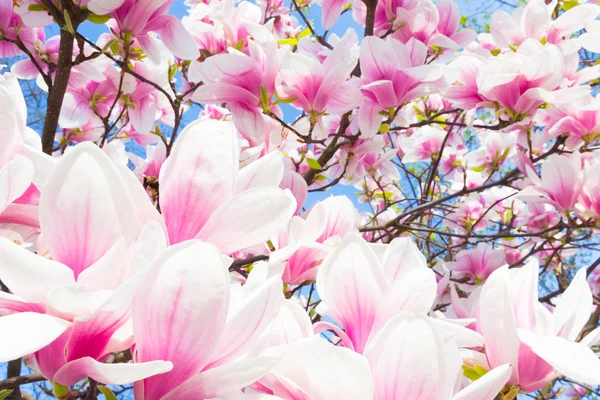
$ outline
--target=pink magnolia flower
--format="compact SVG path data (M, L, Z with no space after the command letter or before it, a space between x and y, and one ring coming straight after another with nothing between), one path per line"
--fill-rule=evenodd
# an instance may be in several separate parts
M395 8L396 15L392 37L405 43L414 38L427 45L427 47L436 46L443 49L450 49L455 50L465 46L474 40L476 36L475 32L469 29L458 30L460 22L460 11L458 5L452 0L443 0L435 4L429 0L418 0L412 9L402 8Z
M160 204L171 245L193 238L204 240L214 244L223 252L228 254L268 240L287 224L296 209L296 201L289 191L284 191L278 187L283 175L284 167L280 155L273 153L239 170L239 144L232 124L224 121L199 120L190 124L181 132L169 158L162 165L159 176L160 190Z
M115 87L112 81L105 78L105 80L99 81L91 81L81 88L68 91L65 95L59 121L62 128L81 128L91 120L98 117L107 117L116 98L117 87Z
M343 345L362 354L370 339L393 317L403 311L410 311L416 314L428 312L432 306L435 298L437 285L433 271L427 268L424 257L408 238L397 238L380 252L380 258L358 234L353 233L346 236L334 251L324 261L317 272L317 289L322 302L318 311L338 323L344 330L328 322L322 322L315 327L315 331L331 330L339 336Z
M27 48L32 47L37 32L26 26L21 26L21 18L17 14L13 12L14 3L13 0L0 0L0 36L4 37L11 40L16 40L17 38L25 44ZM21 54L22 52L15 44L8 41L0 41L0 58L7 58L16 56Z
M469 250L462 250L455 256L455 261L446 263L447 268L450 269L457 278L468 277L482 283L486 280L492 272L506 263L506 259L503 251L499 250L495 250L487 244L481 242L475 249Z
M506 364L493 369L477 380L456 393L456 383L463 373L462 369L463 361L459 353L457 343L436 324L436 320L425 316L416 316L405 312L391 319L379 332L368 345L365 354L371 368L374 388L374 400L405 399L434 400L450 399L455 400L493 400L511 376L511 365Z
M429 161L438 156L445 138L448 134L445 130L434 127L425 126L417 129L411 136L401 136L399 139L399 146L403 152L402 161L404 163L413 163L419 161Z
M163 235L157 210L148 202L142 189L126 166L116 166L96 145L85 143L69 150L54 167L50 173L39 201L39 216L40 226L51 260L35 254L4 239L0 243L0 278L11 290L11 294L3 293L0 299L1 314L9 314L0 318L3 329L15 332L26 330L32 335L15 334L0 351L2 361L33 353L42 374L48 378L62 383L56 375L64 367L84 357L102 360L111 352L125 350L131 343L117 333L129 317L133 295L139 279L134 276L135 269L143 267L140 249L149 236ZM165 364L155 363L139 366L135 373L152 374L164 370ZM132 248L132 259L127 253Z
M373 399L373 386L368 363L365 357L348 349L328 343L325 338L318 336L311 336L288 344L267 349L260 354L264 356L276 357L279 361L260 379L257 391L277 395L277 399L300 400L327 400L339 398Z
M507 266L498 269L492 273L484 285L480 296L478 321L481 332L485 339L485 350L487 362L493 367L509 363L513 365L513 370L508 384L517 385L526 393L540 389L560 375L566 375L575 380L594 385L600 384L600 361L586 343L594 334L585 338L580 342L574 342L591 314L593 305L591 291L586 281L585 268L580 269L568 288L559 299L553 313L549 311L538 302L538 261L532 260L522 268L509 270Z
M358 215L352 203L346 196L338 196L326 199L318 203L299 217L293 217L288 228L281 232L275 242L278 250L270 254L269 265L274 271L283 268L282 278L284 283L299 284L307 280L315 280L318 267L327 254L331 252L333 246L337 245L344 237L356 228Z
M497 108L504 108L510 117L516 114L526 114L533 111L544 102L559 104L571 102L588 94L589 88L579 86L563 89L559 88L565 77L565 67L563 54L557 46L550 44L543 46L537 41L529 39L523 42L515 52L504 53L497 56L477 60L477 56L470 56L457 65L461 68L459 83L446 91L446 96L464 106L497 104ZM474 62L469 68L463 68L464 63Z
M415 39L411 39L405 44L390 37L385 40L375 37L368 37L363 40L360 49L360 62L364 85L360 88L366 100L360 107L358 116L361 132L364 138L372 137L377 133L382 120L380 112L389 110L420 97L434 92L438 89L433 83L442 77L441 69L435 65L424 65L427 54L427 49L424 44Z
M495 41L500 47L519 46L527 39L544 40L548 43L556 44L583 28L586 21L591 21L600 15L600 6L591 4L583 4L566 11L554 20L552 14L555 8L554 2L549 4L542 0L533 0L528 2L526 6L516 8L511 15L501 10L496 11L492 16L490 24L490 31Z
M254 382L267 372L278 359L269 356L244 357L260 337L276 314L283 299L281 280L277 275L263 282L247 283L242 287L230 285L228 267L230 261L226 261L217 248L210 244L192 240L170 247L155 260L147 271L135 295L132 312L133 332L136 341L133 351L134 363L121 366L114 364L103 364L89 358L80 359L74 365L59 372L58 379L66 385L72 385L87 377L104 377L118 381L134 381L132 375L141 365L159 363L173 366L170 371L135 383L135 398L150 400L216 398L238 390ZM177 337L179 340L164 340L165 337Z
M130 33L132 37L137 39L144 52L150 54L156 54L160 52L155 41L148 35L149 31L157 33L164 44L175 56L183 59L192 60L196 59L200 54L192 38L178 18L167 13L174 0L111 0L111 3L123 3L115 9L109 13L117 22L122 35Z
M559 105L551 105L546 111L548 121L545 128L547 139L555 138L561 135L566 135L566 144L569 148L574 150L583 144L591 142L600 136L600 101L596 100L591 96L589 96L577 101Z
M345 6L349 4L349 0L321 0L317 2L322 7L322 25L324 29L329 30L333 27L339 18Z
M240 131L249 132L262 131L266 130L266 117L262 112L262 108L270 108L275 114L279 114L278 107L272 104L272 98L275 91L275 80L280 68L277 45L273 37L260 44L253 40L248 41L248 55L231 48L227 54L219 54L209 58L201 63L192 63L189 74L190 81L205 83L193 93L192 99L198 102L212 104L227 104Z
M552 227L559 223L561 219L560 213L553 205L540 202L530 202L526 204L526 208L522 209L518 217L515 221L516 225L526 228L528 232L538 232Z
M584 217L600 218L600 170L598 169L598 165L592 165L585 169L584 172L582 189L580 194L579 201L576 207L579 214Z
M517 133L513 131L509 132L484 131L479 134L483 143L480 148L466 155L465 162L467 166L476 171L485 171L489 173L496 171L508 160L516 154L517 144Z
M486 212L485 202L481 198L471 197L467 197L462 200L454 211L448 215L446 220L444 222L445 225L462 233L471 232L474 230L484 229L487 225L489 220L494 218L495 214L494 211Z
M330 53L322 63L318 59L307 53L287 52L283 58L279 76L281 80L277 95L294 100L291 104L309 114L311 124L320 126L317 131L322 133L314 136L321 138L326 138L325 129L322 125L322 115L326 112L340 115L352 109L360 103L360 94L354 85L346 82L357 62L357 58L352 56L349 49L342 42Z
M0 174L4 177L0 183L0 223L7 223L34 228L39 228L37 205L39 189L55 163L52 159L41 152L41 141L39 135L26 125L27 117L26 104L17 79L12 73L0 74L0 102L6 106L0 109L0 135L3 144L0 148Z
M541 179L531 168L527 167L527 175L533 185L528 187L521 191L520 197L529 199L535 201L545 202L552 205L562 211L567 211L573 209L581 191L581 163L579 153L574 153L571 158L561 155L551 155L542 166L541 173Z

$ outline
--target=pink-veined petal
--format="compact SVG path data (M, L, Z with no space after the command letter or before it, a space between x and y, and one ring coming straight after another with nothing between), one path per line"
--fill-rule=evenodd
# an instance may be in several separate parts
M153 264L138 289L133 306L134 335L136 339L135 360L141 362L157 360L173 361L174 369L166 374L144 380L144 392L147 400L157 400L174 388L202 370L215 350L216 343L223 330L227 313L229 300L229 275L221 253L212 245L193 240L185 242L168 248ZM177 340L165 340L165 338L177 338Z
M54 376L53 380L65 386L71 386L84 379L89 378L101 383L115 385L124 385L156 375L159 375L171 371L173 367L172 362L162 361L154 361L143 363L124 364L124 363L107 364L99 362L90 357L87 357L72 361L63 366Z

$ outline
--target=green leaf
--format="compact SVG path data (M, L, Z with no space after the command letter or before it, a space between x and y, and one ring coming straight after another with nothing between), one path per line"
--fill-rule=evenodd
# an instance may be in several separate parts
M388 124L382 124L379 129L379 132L382 133L386 133L390 132L390 128Z
M465 366L462 367L463 371L463 375L470 380L474 381L480 378L480 377L477 372L473 369L469 367Z
M475 365L474 368L478 375L481 377L488 373L488 371L486 369L479 365Z
M69 32L74 35L75 34L75 30L72 24L72 22L70 18L70 16L67 10L65 9L63 13L65 21L65 26L64 28Z
M110 46L110 48L113 54L118 54L120 50L120 46L118 42L116 41L114 41Z
M311 158L306 158L307 163L312 169L317 170L321 170L322 168L322 167L318 161L318 160Z
M0 393L0 400L3 400L10 395L13 391L12 389L8 389L4 390L1 390Z
M269 108L269 101L270 99L268 94L265 88L261 85L260 89L261 93L261 108L264 110L268 110Z
M98 388L102 393L105 396L106 400L117 400L117 398L111 390L105 386L101 385L99 385Z
M99 15L92 13L90 13L87 18L87 20L95 24L103 24L107 22L111 18L110 15Z
M48 9L45 5L41 4L31 4L28 6L28 10L31 11L47 11ZM0 399L1 400L1 397Z

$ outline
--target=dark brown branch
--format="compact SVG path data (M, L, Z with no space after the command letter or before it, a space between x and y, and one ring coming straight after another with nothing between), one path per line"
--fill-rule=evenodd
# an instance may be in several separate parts
M67 89L72 66L72 57L74 45L74 35L66 30L62 29L60 37L59 57L56 68L56 72L53 83L49 90L46 116L42 136L42 146L44 153L52 155L59 118L64 98Z
M10 389L14 389L19 387L19 386L31 383L40 382L47 379L42 375L37 373L32 373L34 374L25 375L9 378L3 381L0 381L0 390Z

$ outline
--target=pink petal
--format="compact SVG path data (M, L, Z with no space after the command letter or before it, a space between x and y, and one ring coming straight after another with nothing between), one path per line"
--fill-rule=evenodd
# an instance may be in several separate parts
M47 294L57 285L69 284L74 282L73 273L69 268L57 262L49 260L33 253L22 247L4 238L0 238L0 275L4 284L10 289L12 293L32 303L45 303Z
M451 400L494 400L507 382L511 375L511 370L512 368L510 364L505 364L490 371L476 381L472 383L454 396Z
M508 268L506 266L498 269L491 274L482 289L480 299L479 325L486 344L486 353L489 364L493 367L508 364L513 365L511 383L518 383L518 356L520 344L514 312L509 298L507 283Z
M295 200L289 191L285 191L274 187L261 186L250 189L235 196L224 203L214 212L196 237L217 245L223 253L228 254L257 244L264 243L279 232L282 226L286 225L292 216L296 208Z
M366 242L357 233L352 233L344 238L337 248L325 259L319 269L317 277L317 289L322 300L330 310L331 317L343 327L352 341L357 352L362 353L375 321L378 304L385 286L385 279L378 260Z
M105 349L114 333L128 320L130 316L131 306L138 282L138 278L132 278L115 290L109 300L98 309L91 315L74 319L71 336L67 345L66 352L67 361L71 361L88 356L97 359L106 353Z
M218 207L233 196L238 169L239 155L237 138L231 123L213 120L199 120L189 125L183 130L173 148L173 152L163 165L160 172L160 198L161 208L169 234L170 242L174 244L192 238L198 234Z
M61 335L70 326L70 322L45 314L41 314L34 312L23 312L0 317L0 330L3 336L0 342L0 362L6 362L32 353L48 345Z
M113 385L124 385L153 376L163 374L172 370L174 364L164 361L153 361L145 363L123 364L124 363L110 364L101 363L89 357L85 357L68 363L61 368L55 375L53 380L65 386L71 386L84 379L89 378L101 383Z
M274 276L259 287L253 290L251 294L243 297L243 304L236 309L234 313L230 312L218 346L215 351L211 362L206 368L212 368L223 364L242 354L254 345L256 341L268 326L276 315L283 298L283 285L280 276Z
M160 28L155 31L159 34L161 40L170 51L177 57L186 60L196 60L200 55L198 48L193 39L179 19L177 17L170 15L165 15L160 17Z
M308 195L308 187L305 180L301 175L294 171L286 169L279 185L280 188L290 190L296 200L296 210L294 214L297 215L302 209L305 203L306 199Z
M110 249L119 238L123 237L128 245L134 242L142 228L142 222L137 218L136 207L131 198L129 191L121 179L113 163L101 149L92 143L81 143L67 152L53 169L49 176L40 199L40 223L52 256L71 268L76 276L99 259Z
M138 290L133 307L134 334L136 339L135 360L139 362L158 360L173 361L174 369L166 374L146 379L144 383L144 392L147 400L157 400L174 388L202 370L209 361L223 330L229 302L229 275L222 256L214 246L197 241L188 241L169 248L154 262ZM164 338L177 338L177 340L164 340Z
M32 163L25 157L17 154L9 163L0 168L0 214L6 209L8 205L20 197L27 189L30 186L34 171Z
M166 395L160 400L191 400L216 398L228 394L245 387L257 381L275 365L278 359L275 357L255 357L238 361L211 369L203 372L191 378Z
M284 166L281 153L275 151L268 154L251 163L239 171L239 175L236 187L236 192L238 193L256 186L278 186L280 183L284 173Z

